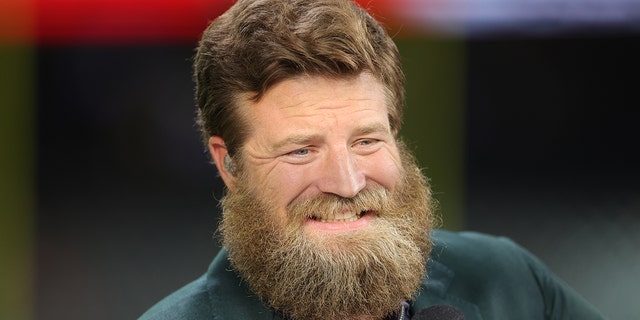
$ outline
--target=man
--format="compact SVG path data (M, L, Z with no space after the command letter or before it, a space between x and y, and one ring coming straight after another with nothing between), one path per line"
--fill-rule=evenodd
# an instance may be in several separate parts
M434 231L433 199L427 182L398 135L401 124L404 95L403 75L396 46L377 21L349 0L241 0L209 26L202 37L194 63L199 120L204 139L227 190L222 203L223 217L220 227L224 246L204 276L166 298L144 314L141 319L407 319L431 305L447 305L452 314L463 313L466 319L598 319L602 317L578 295L552 275L536 258L508 240L477 234Z

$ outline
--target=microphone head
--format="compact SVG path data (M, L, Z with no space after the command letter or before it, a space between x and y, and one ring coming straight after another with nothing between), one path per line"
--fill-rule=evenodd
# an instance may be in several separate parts
M412 320L464 320L465 318L463 313L458 309L452 306L446 305L434 305L421 310L415 314L412 318Z

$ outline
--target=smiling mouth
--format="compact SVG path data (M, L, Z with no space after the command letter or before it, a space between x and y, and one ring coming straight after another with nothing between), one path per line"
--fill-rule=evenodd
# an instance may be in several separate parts
M331 213L327 215L320 217L316 216L312 216L311 219L320 222L324 223L345 222L351 222L356 221L369 212L368 210L364 210L360 211L352 211L340 213L336 214L337 213Z

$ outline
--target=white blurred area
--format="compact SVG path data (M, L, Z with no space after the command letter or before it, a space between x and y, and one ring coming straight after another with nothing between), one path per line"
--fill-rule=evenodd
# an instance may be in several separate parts
M526 34L548 34L581 31L597 31L636 32L640 31L640 0L449 0L445 1L421 0L403 0L402 4L394 7L395 14L402 18L405 24L413 28L422 29L431 32L465 36L478 36L509 33Z

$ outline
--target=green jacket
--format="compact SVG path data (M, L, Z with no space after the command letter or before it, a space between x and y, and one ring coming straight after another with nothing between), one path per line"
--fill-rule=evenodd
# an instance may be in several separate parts
M411 303L411 311L416 312L433 304L444 304L453 306L464 312L466 320L483 319L489 320L500 319L604 319L596 310L574 291L550 272L538 259L524 249L508 239L469 232L458 233L437 230L432 233L434 245L428 265L428 278L423 281L418 296ZM160 301L145 313L140 319L170 319L174 320L189 319L282 319L270 309L262 304L249 290L231 268L224 248L212 262L206 274Z

